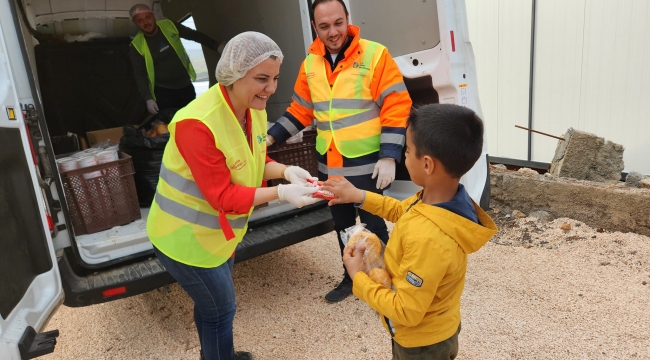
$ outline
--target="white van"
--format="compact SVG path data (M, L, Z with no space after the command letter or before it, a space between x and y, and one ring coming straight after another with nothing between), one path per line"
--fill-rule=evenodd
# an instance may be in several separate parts
M128 18L128 9L142 0L0 0L0 206L0 359L31 359L54 351L58 331L38 334L61 303L71 307L91 305L135 295L161 287L174 281L153 254L144 226L148 208L141 208L142 219L98 233L75 236L54 155L51 133L77 126L98 126L102 115L131 103L142 109L143 105L135 88L125 51L137 29ZM399 66L414 104L453 103L471 108L481 115L472 47L469 41L464 1L456 0L348 0L351 22L360 27L362 37L380 42L387 47ZM279 88L268 104L268 119L277 119L290 104L296 73L314 37L309 18L310 0L203 1L193 2L175 0L154 3L154 10L177 22L192 16L198 30L218 39L227 39L245 30L263 31L278 43L285 55ZM329 209L322 203L298 210L288 204L270 203L254 211L249 231L237 250L236 260L241 261L332 231L333 225ZM472 198L486 208L489 201L489 179L486 143L482 157L462 180ZM399 198L410 196L417 190L411 182L402 162L398 168L397 180L386 194ZM105 34L107 39L75 43L45 44L50 40L89 33ZM217 59L214 53L206 52L207 69L214 69ZM88 116L75 116L78 107L82 107ZM74 83L73 78L81 76L84 82ZM59 75L58 83L51 80Z

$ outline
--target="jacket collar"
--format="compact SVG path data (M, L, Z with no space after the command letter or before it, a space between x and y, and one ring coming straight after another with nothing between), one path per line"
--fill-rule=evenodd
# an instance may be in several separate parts
M354 25L348 24L348 35L353 37L348 47L344 53L346 59L350 58L351 54L356 51L359 44L360 36L360 28ZM327 52L324 43L317 37L311 45L307 51L312 54L321 56L325 56Z

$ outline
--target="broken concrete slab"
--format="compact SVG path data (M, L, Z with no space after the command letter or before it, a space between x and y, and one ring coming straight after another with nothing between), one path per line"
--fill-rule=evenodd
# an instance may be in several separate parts
M630 187L638 187L639 183L644 179L649 177L645 175L638 172L630 172L626 177L625 184Z
M611 231L632 232L650 236L650 189L642 189L625 187L621 188L611 185L587 181L581 181L563 178L550 178L542 176L532 177L526 176L514 171L506 171L492 168L491 173L491 199L494 205L518 209L526 213L542 210L549 211L554 217L567 217L581 221L595 228L603 228ZM650 179L647 180L650 187Z
M602 182L611 182L618 181L624 168L623 156L624 148L622 145L614 143L596 135L570 128L564 136L564 140L559 140L556 150L549 172L555 176L572 178L580 180L588 180Z
M640 181L637 186L640 188L649 189L650 189L650 178L647 178Z

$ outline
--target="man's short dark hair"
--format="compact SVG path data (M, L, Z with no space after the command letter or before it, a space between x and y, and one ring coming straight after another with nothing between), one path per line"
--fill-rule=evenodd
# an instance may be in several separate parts
M420 107L412 112L407 123L415 149L416 158L428 155L437 159L441 162L448 174L454 178L459 178L470 170L482 154L484 129L482 120L471 109L456 105L448 104L433 104Z
M350 15L349 14L346 5L343 0L314 0L311 6L310 13L312 23L313 22L315 22L314 16L314 12L317 6L321 4L333 1L340 3L343 7L346 16Z

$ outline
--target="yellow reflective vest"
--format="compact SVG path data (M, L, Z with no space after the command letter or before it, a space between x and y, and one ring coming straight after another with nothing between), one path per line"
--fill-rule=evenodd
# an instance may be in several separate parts
M246 137L238 121L224 97L220 85L215 85L184 108L178 111L169 125L170 139L164 152L159 181L147 221L147 233L153 245L170 258L188 265L205 268L217 267L229 259L246 232L249 217L253 208L246 214L239 215L227 214L221 209L214 209L205 199L199 189L186 162L181 155L175 142L175 128L177 123L186 119L195 119L204 123L211 131L215 139L215 145L224 155L229 168L232 183L250 187L261 187L266 157L266 112L250 109L252 138L252 149L248 144Z
M176 53L188 72L192 81L196 81L196 76L194 68L181 42L178 30L171 20L164 19L156 22L157 25ZM144 35L141 30L134 38L131 43L138 52L138 53L144 57L149 81L149 89L153 100L157 100L154 93L155 79L155 71L152 57Z
M380 117L381 107L374 101L371 91L371 85L375 68L385 48L383 45L360 38L359 43L362 53L358 61L354 62L352 66L342 70L331 87L327 77L326 66L330 66L323 57L313 54L309 54L305 62L305 68L314 109L314 116L317 121L317 130L316 149L320 154L324 154L333 142L342 155L348 158L354 158L380 151L381 123Z

